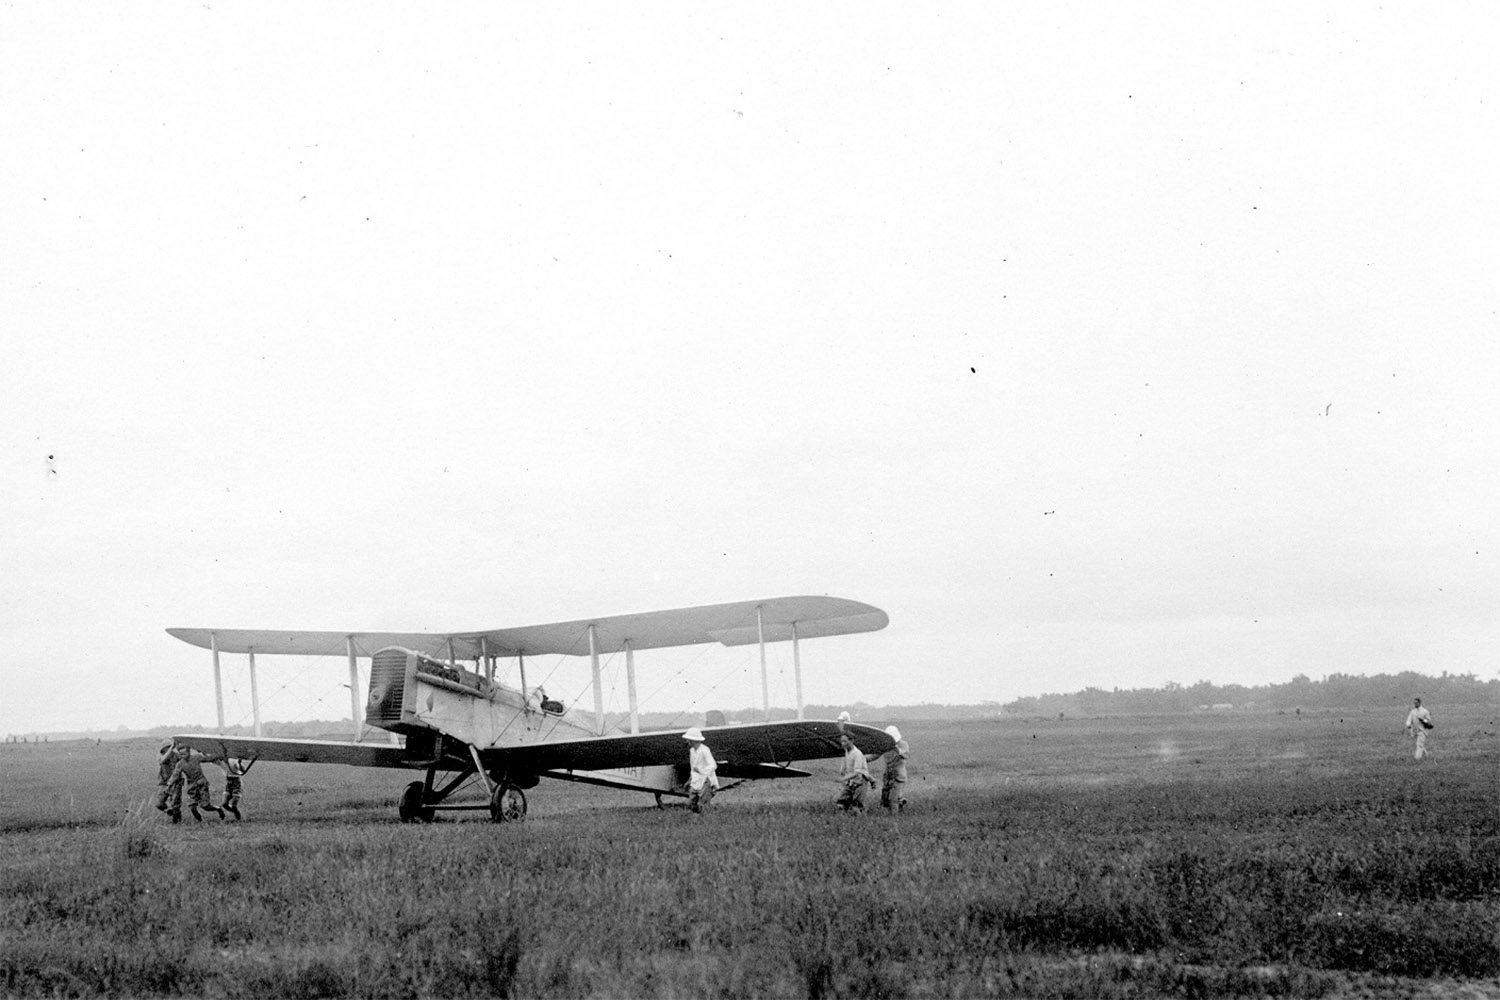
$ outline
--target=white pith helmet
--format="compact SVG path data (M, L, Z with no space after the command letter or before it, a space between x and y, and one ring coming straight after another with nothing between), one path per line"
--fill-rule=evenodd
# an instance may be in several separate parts
M901 737L899 730L895 725L890 725L885 728L885 731L893 740L900 741Z
M683 735L683 739L690 741L700 742L704 742L704 737L699 728L694 727L687 730Z

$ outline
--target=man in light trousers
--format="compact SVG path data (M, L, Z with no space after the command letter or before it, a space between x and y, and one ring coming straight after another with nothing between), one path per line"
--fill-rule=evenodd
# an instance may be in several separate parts
M1433 728L1428 709L1423 707L1420 698L1415 698L1413 707L1406 718L1405 727L1406 734L1415 737L1415 745L1414 758L1419 761L1425 757L1426 751L1425 747L1427 732Z
M701 730L695 727L686 731L682 737L690 743L689 808L695 813L701 813L707 808L719 786L716 771L716 762L711 751L707 746Z

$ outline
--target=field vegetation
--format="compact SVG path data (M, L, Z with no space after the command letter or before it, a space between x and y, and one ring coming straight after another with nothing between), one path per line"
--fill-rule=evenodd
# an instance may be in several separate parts
M632 794L546 781L532 792L527 822L494 826L479 812L408 827L397 822L394 803L407 774L304 765L258 765L247 778L246 821L169 824L148 805L155 781L153 744L4 744L0 754L0 994L23 996L1185 996L1488 996L1500 993L1500 823L1496 705L1436 706L1430 758L1417 764L1399 733L1403 711L1083 719L1010 719L902 725L912 747L911 810L903 816L837 814L831 763L814 779L762 783L726 791L703 817Z

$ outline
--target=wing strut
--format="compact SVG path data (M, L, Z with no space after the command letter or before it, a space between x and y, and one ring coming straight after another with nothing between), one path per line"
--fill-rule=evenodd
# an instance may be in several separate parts
M359 688L359 678L354 640L352 634L346 637L346 647L350 678L351 720L354 741L359 742L362 726L360 716L360 710L361 698Z
M259 701L254 649L251 647L248 652L248 656L253 712L254 734L259 739L263 734Z
M589 624L588 633L591 662L591 672L596 722L596 732L599 736L604 734L604 717L599 657L596 628L595 624Z
M210 638L214 676L214 682L219 733L223 734L225 727L220 662L216 633L211 633Z
M633 640L625 640L627 683L629 706L630 734L638 734L639 729L636 681L635 677L633 653Z
M763 606L758 605L756 609L757 635L761 673L764 711L764 721L770 722L769 694L767 672Z
M797 622L790 622L794 668L797 708L797 721L804 721L804 711L802 681L801 677L799 644L797 632Z

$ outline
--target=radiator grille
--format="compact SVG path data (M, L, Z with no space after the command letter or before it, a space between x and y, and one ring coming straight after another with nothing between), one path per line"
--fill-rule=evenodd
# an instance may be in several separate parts
M407 651L399 649L386 649L378 652L371 658L370 687L367 706L366 723L377 726L401 722L402 716L408 660Z

